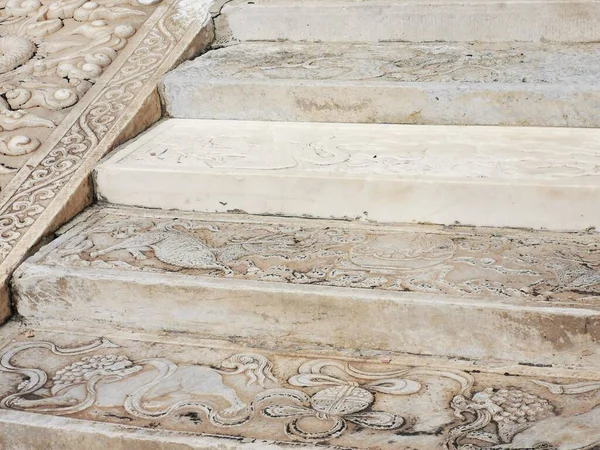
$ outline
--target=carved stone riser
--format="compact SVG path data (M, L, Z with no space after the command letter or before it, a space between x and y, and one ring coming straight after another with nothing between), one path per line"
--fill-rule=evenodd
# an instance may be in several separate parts
M397 123L413 124L600 127L600 88L597 83L596 67L600 67L598 45L563 46L543 45L495 46L459 44L410 44L398 43L365 45L332 44L244 43L211 52L178 68L165 77L162 88L169 117L180 118L328 122ZM579 73L572 68L583 68Z
M232 40L250 41L271 40L361 42L396 41L478 41L482 42L523 41L593 42L600 40L600 32L596 22L600 16L600 5L596 2L567 0L557 1L461 1L447 0L428 2L418 0L398 2L393 0L356 2L351 0L318 1L263 0L252 2L238 0L227 4L223 9L218 21L223 41Z
M497 358L541 364L597 364L599 354L600 312L596 301L599 282L596 233L568 234L489 229L393 226L389 227L331 221L256 218L250 216L204 215L180 212L154 212L130 208L97 208L84 215L74 227L22 264L13 280L14 303L20 316L43 323L56 318L84 326L97 325L130 329L192 333L219 336L238 336L270 340L286 336L286 341L349 348L383 349L414 353L477 358Z
M94 330L81 331L70 324L53 329L14 327L0 336L0 445L7 450L53 450L74 449L97 450L285 450L291 448L305 450L373 450L492 449L494 442L521 449L590 449L599 443L600 406L595 394L600 388L598 372L526 367L497 362L488 364L392 354L350 355L326 349L267 350L248 343L184 338L177 334L147 335L112 331L98 336Z
M600 209L589 206L600 203L600 183L597 176L600 165L600 129L421 126L360 124L320 124L169 119L126 145L95 169L96 191L100 198L112 203L143 207L211 212L243 211L247 213L328 218L351 218L362 217L381 222L429 223L542 228L557 230L582 230L594 225L600 230Z

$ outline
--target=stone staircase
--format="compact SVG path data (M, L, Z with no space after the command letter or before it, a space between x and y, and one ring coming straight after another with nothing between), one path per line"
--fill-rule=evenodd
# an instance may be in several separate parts
M229 449L371 449L375 450L600 449L600 241L598 237L600 188L600 48L600 2L592 1L315 1L257 0L229 2L214 14L216 40L211 51L174 69L162 82L165 119L109 155L92 173L98 203L62 228L52 240L21 265L12 278L13 303L18 317L2 329L0 369L0 449L23 450L78 448L130 450Z

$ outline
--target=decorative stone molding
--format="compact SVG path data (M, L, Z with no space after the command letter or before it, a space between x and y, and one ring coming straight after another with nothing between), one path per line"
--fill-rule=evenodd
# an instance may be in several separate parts
M0 176L12 177L3 190L0 205L0 264L5 284L13 269L45 234L80 211L90 200L89 174L96 162L117 144L134 135L159 118L161 110L156 88L161 76L183 59L202 50L212 41L213 33L208 0L129 0L122 2L107 0L60 0L52 2L0 0L0 49L4 49L0 58L0 163ZM9 316L6 294L0 302L0 319Z
M1 139L0 154L8 158L0 163L1 174L14 174L26 161L9 158L29 154L38 149L56 127L99 79L162 0L128 0L123 7L111 0L56 0L46 4L40 1L6 0L0 12L0 93L0 130L6 133ZM5 184L9 180L3 179L0 184Z
M108 339L29 330L35 339L19 336L6 343L0 355L0 428L5 421L8 411L70 417L102 427L108 424L128 425L141 434L146 429L158 429L166 435L189 434L200 440L207 435L230 439L273 440L276 448L312 448L304 445L313 443L322 449L373 448L384 450L403 448L442 448L454 450L479 450L504 448L551 449L565 448L590 449L600 444L597 429L600 406L592 394L600 388L599 379L562 378L556 369L530 369L530 373L517 376L508 365L495 370L456 362L433 365L429 358L394 357L392 363L275 353L195 342L194 346L142 340Z
M599 256L595 250L597 239L594 233L564 234L552 232L465 227L444 228L432 225L398 225L393 227L325 221L277 218L269 219L238 215L232 216L186 213L152 212L131 208L98 208L52 244L39 252L28 263L72 269L91 268L101 270L114 269L128 272L165 274L182 272L190 275L286 284L368 289L387 291L516 302L520 304L576 304L593 307L600 285Z

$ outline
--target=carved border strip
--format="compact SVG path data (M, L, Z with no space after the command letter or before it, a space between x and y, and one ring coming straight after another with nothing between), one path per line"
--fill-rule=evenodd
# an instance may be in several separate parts
M209 10L211 0L165 0L155 11L103 76L47 140L39 151L11 181L4 191L0 211L0 269L3 276L0 297L0 322L10 315L6 285L13 271L45 234L71 218L90 202L91 194L89 175L96 162L118 144L142 130L160 117L161 110L156 88L162 75L188 56L205 48L212 42L213 28Z

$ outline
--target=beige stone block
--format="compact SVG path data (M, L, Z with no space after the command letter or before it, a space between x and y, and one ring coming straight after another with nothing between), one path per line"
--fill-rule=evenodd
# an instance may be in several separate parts
M123 147L95 168L96 193L100 199L113 203L142 207L210 212L242 211L247 213L328 218L360 218L384 222L425 222L452 225L457 223L481 226L527 227L560 230L581 230L594 226L600 228L600 211L590 205L600 204L600 129L437 126L228 121L170 118Z
M391 0L354 1L350 0L259 0L250 2L239 0L226 4L217 22L220 40L259 41L272 40L360 42L403 41L423 42L430 41L473 41L492 42L523 41L546 42L595 42L600 40L600 30L597 25L600 18L600 3L596 1L549 0L508 1L486 0L409 0L400 2Z

